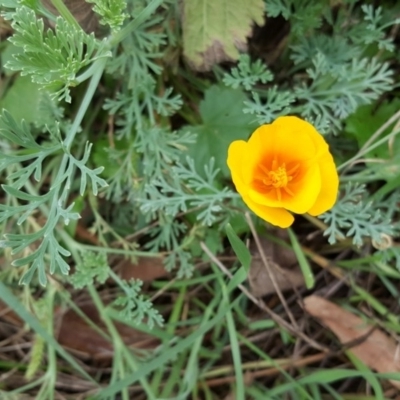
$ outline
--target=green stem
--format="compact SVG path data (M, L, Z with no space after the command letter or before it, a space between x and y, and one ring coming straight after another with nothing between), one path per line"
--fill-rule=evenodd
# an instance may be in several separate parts
M76 116L64 142L65 149L69 152L70 148L77 133L88 108L93 98L95 92L98 87L99 82L102 76L107 60L106 58L102 58L95 61L93 65L94 72L92 76L85 94Z
M142 10L140 14L132 21L126 25L123 29L116 33L110 38L109 43L110 47L114 47L123 40L133 31L137 29L142 23L146 21L153 12L162 4L163 0L154 0L148 4L146 8Z
M127 257L161 257L161 253L142 252L144 251L129 250L107 247L102 247L91 245L83 244L76 241L64 230L59 230L58 233L64 242L68 244L68 248L73 254L74 259L78 262L80 261L80 256L79 258L78 252L92 251L95 252L103 252L109 254L114 254L123 255Z
M83 29L81 27L75 18L66 6L62 0L51 0L52 3L62 17L69 23L74 26L79 30Z

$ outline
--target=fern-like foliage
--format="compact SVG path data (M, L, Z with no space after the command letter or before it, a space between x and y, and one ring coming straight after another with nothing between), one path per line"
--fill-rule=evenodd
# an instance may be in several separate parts
M129 321L133 321L135 324L139 324L145 321L151 330L155 325L162 326L164 321L162 316L153 306L152 302L140 293L142 282L138 280L132 280L129 282L122 281L122 288L124 292L124 295L117 298L112 304L112 305L120 310L121 317Z
M275 85L265 92L260 94L254 90L252 93L252 100L245 101L243 111L245 113L254 115L257 121L260 125L263 124L270 123L279 116L288 114L291 108L290 105L294 102L296 98L293 92L284 90L279 90ZM265 99L266 100L262 100L261 96Z
M380 63L375 59L354 59L349 63L334 66L330 65L323 54L318 53L313 60L313 67L306 70L311 80L310 83L303 83L296 87L295 92L297 99L302 102L302 115L306 117L314 117L321 115L333 124L337 126L339 122L355 111L359 105L369 104L386 91L390 91L393 87L393 72L389 69L389 65Z
M248 54L244 54L240 56L237 67L232 68L231 72L225 74L223 78L223 82L226 86L231 87L236 89L241 87L246 90L251 90L254 85L259 82L264 84L273 80L273 75L261 61L262 60L256 60L252 62Z
M82 253L82 257L81 262L77 263L75 267L75 273L70 277L70 281L73 286L77 289L81 289L89 285L92 285L96 282L102 284L106 281L109 276L109 267L107 257L105 253L101 251L97 253L90 251Z
M218 214L222 209L222 203L226 200L239 196L227 188L221 190L215 187L215 178L220 170L214 168L214 159L210 160L209 164L205 166L205 179L196 171L193 160L189 156L186 160L186 164L178 163L171 168L171 172L168 178L155 177L145 188L147 197L141 201L141 210L145 213L154 213L160 210L164 211L166 215L173 216L181 212L185 213L190 209L201 210L197 215L197 219L203 224L210 226L217 220Z
M329 243L333 244L339 239L347 237L351 237L355 246L361 246L366 238L370 238L377 243L382 242L382 235L393 235L394 231L390 216L384 210L379 208L366 198L367 193L364 185L360 185L348 183L344 188L343 194L332 209L320 217L328 226L324 233L328 238Z
M0 204L0 223L12 218L21 226L25 226L25 232L5 234L5 239L0 241L0 247L4 248L8 247L12 249L12 254L24 253L23 256L14 260L12 265L17 266L31 265L20 282L29 283L35 273L39 273L39 280L42 285L46 285L46 265L49 265L49 271L53 274L58 268L62 274L68 274L69 266L64 258L70 256L70 252L57 240L56 231L58 224L67 225L70 221L79 219L79 214L73 211L74 204L66 205L76 170L80 171L81 177L80 192L85 192L88 179L92 182L93 192L97 193L99 187L104 187L108 184L98 176L102 168L92 170L85 165L90 155L90 145L87 145L82 159L78 160L66 150L60 138L58 143L56 137L52 135L52 141L46 146L37 143L25 122L17 123L7 111L3 111L0 117L0 123L4 126L0 130L0 136L21 149L19 155L16 151L2 154L0 165L0 171L15 171L8 174L8 184L2 186L5 193L14 200L12 204ZM32 178L37 181L42 180L42 169L44 161L50 156L60 153L60 167L49 190L41 194L21 190L22 186L31 188L30 182ZM29 219L32 214L46 212L46 221L42 227L29 228Z
M238 64L224 78L224 84L233 87L242 87L250 92L250 99L244 103L244 112L254 115L259 124L269 123L280 115L295 114L301 115L308 120L318 120L318 126L329 126L331 130L338 132L343 120L355 111L359 106L372 103L384 93L389 92L394 88L393 72L388 63L382 62L377 58L364 56L370 45L374 45L388 51L393 51L393 39L386 36L388 27L399 22L387 13L384 15L381 8L375 8L370 5L364 5L356 10L349 4L343 4L335 14L325 1L266 0L266 13L273 17L281 15L291 23L289 57L294 61L293 74L287 82L266 88L260 87L259 83L267 83L273 78L259 60L252 62L245 56L241 57ZM322 24L334 32L334 36L327 34L326 29L318 31ZM306 36L304 32L313 32Z
M23 51L14 54L14 60L7 62L6 67L15 71L20 71L22 75L31 75L32 81L41 85L49 91L52 97L61 100L71 101L69 88L77 85L80 81L77 76L79 71L93 63L96 59L111 55L108 51L103 50L101 43L95 38L93 34L89 35L69 23L61 17L57 18L54 31L50 29L45 30L43 19L37 19L34 11L27 7L22 6L17 8L15 12L6 14L6 17L12 20L11 24L15 33L9 40Z
M281 15L285 19L290 21L292 25L292 31L295 36L299 37L310 31L317 28L322 24L323 14L322 12L326 4L324 1L306 0L265 0L265 6L268 17L277 17Z
M125 0L90 0L87 2L94 3L93 11L97 13L100 17L100 24L111 26L110 27L112 31L117 31L121 26L125 20L129 15L125 12L127 4Z

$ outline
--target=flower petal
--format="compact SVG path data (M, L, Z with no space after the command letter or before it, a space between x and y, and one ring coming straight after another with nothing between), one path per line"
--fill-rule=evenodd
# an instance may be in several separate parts
M283 207L293 212L300 214L306 213L314 204L321 190L321 176L318 164L313 164L307 169L302 178L287 186L294 195L285 197L282 202Z
M228 154L227 163L232 175L232 179L238 192L242 195L247 192L247 188L244 184L242 171L244 162L243 158L247 151L248 143L242 140L238 140L231 143L228 149Z
M268 222L279 227L284 228L291 226L294 221L293 215L283 208L268 207L258 204L253 201L247 196L242 196L243 200L250 209L258 216Z
M274 155L283 157L277 161L286 163L295 161L299 162L314 159L317 154L317 148L318 142L313 139L313 135L319 135L319 134L312 125L294 116L287 116L276 119L272 125L275 131L274 134L274 141L272 149Z
M314 204L307 212L311 215L316 216L321 214L332 208L335 203L337 199L338 190L339 184L339 179L337 170L332 156L328 151L324 156L320 158L319 163L320 172L321 176L321 190Z
M273 130L272 125L263 125L256 129L247 142L248 146L246 153L242 155L243 163L243 178L244 182L248 185L254 180L254 176L256 172L258 166L262 161L265 155L265 151L272 146L274 134Z

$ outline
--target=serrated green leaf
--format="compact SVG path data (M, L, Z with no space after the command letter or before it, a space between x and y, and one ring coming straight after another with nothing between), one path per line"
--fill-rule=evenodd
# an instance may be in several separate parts
M200 173L204 172L204 167L208 164L211 157L215 157L215 167L220 169L225 176L229 176L229 171L226 163L228 146L232 141L241 139L246 140L257 126L252 116L243 113L242 109L244 102L247 98L241 90L221 87L219 86L213 86L205 92L205 98L200 104L200 112L203 122L200 126L191 127L189 131L197 133L197 139L195 144L189 146L189 154L195 161L196 170Z
M246 1L238 0L203 0L199 1L187 0L183 0L183 19L182 23L183 31L183 39L184 55L196 70L210 70L213 65L222 61L231 60L237 60L239 56L238 49L242 49L246 48L247 37L251 34L252 26L254 22L261 26L264 21L264 9L265 5L263 0L250 0Z

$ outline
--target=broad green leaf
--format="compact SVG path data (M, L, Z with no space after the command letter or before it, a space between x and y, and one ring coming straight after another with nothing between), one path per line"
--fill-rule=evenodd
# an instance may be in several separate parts
M346 119L346 131L350 134L355 137L360 147L362 147L373 134L395 113L400 109L400 100L397 99L389 103L387 102L382 103L377 109L376 104L372 104L359 107L356 112ZM389 152L389 147L386 143L369 152L368 157L375 157L387 159L392 155ZM400 154L400 140L397 136L393 144L392 151L395 155ZM380 137L380 138L389 133L391 129L387 129Z
M391 102L383 102L378 108L375 104L363 106L358 108L357 112L349 117L346 122L346 131L350 134L355 137L360 147L362 147L372 135L400 109L400 100L396 99ZM386 142L367 153L366 157L375 161L367 162L369 169L378 177L389 182L395 180L397 181L400 175L400 169L399 165L400 159L400 135L397 135L391 143ZM379 140L391 132L393 126L388 127L377 140ZM381 162L376 162L377 158Z
M263 0L249 0L245 1L239 0L183 0L183 16L182 18L184 55L196 70L210 70L213 65L220 62L230 60L237 60L239 56L239 50L245 49L247 38L251 33L252 27L254 22L261 26L264 21L264 10L265 6Z
M204 170L204 166L208 164L211 157L215 157L215 166L220 169L225 176L229 176L229 171L226 164L227 156L227 151L230 143L235 140L247 140L257 126L254 121L254 117L242 112L243 102L247 99L245 95L241 90L221 87L217 86L213 86L206 91L204 100L200 104L200 113L202 118L203 124L196 127L190 127L191 132L197 133L197 138L196 143L189 148L189 155L193 157L195 161L196 170L202 174Z
M42 94L39 90L40 86L37 84L31 81L30 77L24 76L18 76L3 98L0 102L0 109L4 109L8 110L15 120L19 122L23 119L29 123L36 122L38 113L39 98ZM23 102L23 106L21 106L21 101Z

